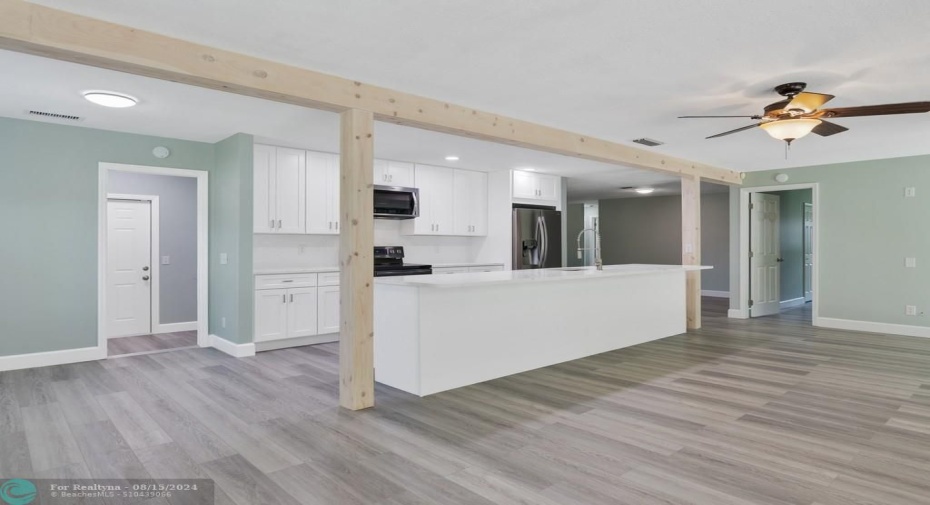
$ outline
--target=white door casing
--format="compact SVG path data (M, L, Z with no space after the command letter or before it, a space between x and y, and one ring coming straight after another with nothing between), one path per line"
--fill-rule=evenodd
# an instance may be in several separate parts
M107 204L107 337L111 338L134 335L151 334L152 314L152 257L151 244L152 240L151 203L147 201L132 201L110 200Z
M813 220L813 205L809 203L804 203L803 214L803 295L806 303L813 300L813 287L812 283L813 275L813 229L814 225Z
M757 317L778 313L780 306L780 269L781 265L779 228L780 224L780 196L761 193L751 193L750 204L750 317Z

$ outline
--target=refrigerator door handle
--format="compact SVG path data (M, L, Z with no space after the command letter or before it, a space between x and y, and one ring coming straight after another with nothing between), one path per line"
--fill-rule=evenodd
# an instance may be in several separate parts
M542 234L542 238L540 260L540 267L543 268L546 266L546 262L548 254L549 240L547 223L544 216L540 216L539 220L541 225Z

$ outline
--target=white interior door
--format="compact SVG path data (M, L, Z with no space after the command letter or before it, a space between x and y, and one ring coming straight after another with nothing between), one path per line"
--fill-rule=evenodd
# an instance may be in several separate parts
M760 193L752 193L750 215L750 317L757 317L778 313L780 305L780 269L781 265L779 228L780 224L780 196Z
M806 302L812 301L813 297L812 279L813 273L813 229L814 225L813 220L813 208L811 203L804 203L803 216L804 229L803 234L803 295Z
M110 200L107 204L107 334L109 338L151 333L151 202Z

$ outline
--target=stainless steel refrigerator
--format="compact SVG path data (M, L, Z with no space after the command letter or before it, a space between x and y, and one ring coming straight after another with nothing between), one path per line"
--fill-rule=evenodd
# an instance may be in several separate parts
M514 206L513 211L513 233L512 266L513 270L543 268L557 268L562 267L562 247L561 240L562 234L561 213L552 207L534 206Z

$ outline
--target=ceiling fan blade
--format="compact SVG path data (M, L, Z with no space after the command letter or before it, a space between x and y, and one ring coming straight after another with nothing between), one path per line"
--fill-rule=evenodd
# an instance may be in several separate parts
M742 118L761 119L761 116L755 115L695 115L693 116L680 116L677 118Z
M835 97L833 95L807 92L802 92L795 96L785 108L786 109L801 109L807 112L811 112L816 110Z
M762 123L759 123L747 126L746 126L732 130L721 133L707 137L705 138L708 139L715 138L724 136L743 131L758 127Z
M832 118L835 117L852 117L901 114L920 113L930 112L930 101L914 102L853 107L826 109L820 117Z
M841 133L849 129L845 127L831 122L823 121L811 131L813 133L822 136L830 136L836 134Z

